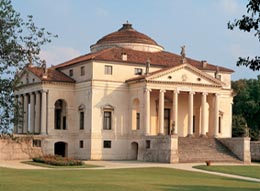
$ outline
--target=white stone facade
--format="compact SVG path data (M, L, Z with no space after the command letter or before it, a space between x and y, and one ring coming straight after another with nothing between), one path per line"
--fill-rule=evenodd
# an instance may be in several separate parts
M113 58L113 51L117 50L121 40L113 50L113 43L107 48L90 53L85 59L80 57L47 70L47 78L43 77L44 69L31 66L27 67L18 75L22 83L19 90L15 93L23 109L23 121L15 129L15 133L20 134L30 133L35 135L35 139L41 140L41 146L45 154L59 154L80 159L101 160L122 160L129 159L146 160L144 154L149 153L149 149L155 148L160 149L158 145L154 146L153 140L162 143L161 147L166 148L165 143L169 145L167 158L160 160L164 162L178 162L175 156L178 151L176 141L178 136L182 137L191 136L201 136L231 138L232 104L233 96L230 88L231 70L225 69L219 69L213 65L196 61L197 65L184 57L173 55L180 58L182 62L172 61L173 65L165 65L158 63L152 63L139 62L141 57L136 58L131 49L136 44L132 43L128 48L122 47L124 55L120 60ZM139 48L133 52L141 52ZM151 56L156 53L148 52ZM167 142L163 143L162 138ZM143 55L147 54L143 50Z

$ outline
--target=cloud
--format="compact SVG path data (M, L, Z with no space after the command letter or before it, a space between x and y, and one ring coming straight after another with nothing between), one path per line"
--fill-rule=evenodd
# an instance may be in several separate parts
M48 66L60 64L61 63L74 58L80 55L80 52L77 50L72 48L66 47L57 46L53 46L45 50L42 50L40 54L41 59L45 59Z
M240 12L241 7L239 6L241 5L239 5L237 0L223 0L219 1L219 8L225 13L229 15L235 15Z

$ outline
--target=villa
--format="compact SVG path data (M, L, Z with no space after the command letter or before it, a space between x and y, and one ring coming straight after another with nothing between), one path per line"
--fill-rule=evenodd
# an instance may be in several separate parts
M56 154L80 159L97 160L132 160L166 162L174 162L185 161L181 156L181 148L186 143L195 146L195 142L215 143L216 138L231 138L232 122L232 105L233 95L231 87L231 75L233 71L227 68L211 64L206 61L199 61L186 57L185 46L181 47L181 54L177 54L165 51L163 47L150 37L135 30L130 23L125 23L119 30L103 37L90 47L91 52L60 64L48 68L44 62L39 68L30 63L18 74L21 82L19 90L15 94L22 107L24 120L15 127L15 132L17 136L29 133L33 135L33 146L41 148L44 154Z

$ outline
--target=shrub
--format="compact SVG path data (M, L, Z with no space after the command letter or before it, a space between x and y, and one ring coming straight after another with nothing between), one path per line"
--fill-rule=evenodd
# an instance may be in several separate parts
M64 157L57 155L43 155L45 156L37 157L33 158L33 160L34 162L43 163L50 165L59 166L78 166L83 165L83 163L82 161L71 158Z

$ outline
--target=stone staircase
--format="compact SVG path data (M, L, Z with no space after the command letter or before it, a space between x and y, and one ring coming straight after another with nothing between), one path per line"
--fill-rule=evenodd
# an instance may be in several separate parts
M207 138L201 137L197 138L193 137L179 137L178 140L179 162L203 162L207 161L218 162L241 162L231 151L216 139L214 138Z

